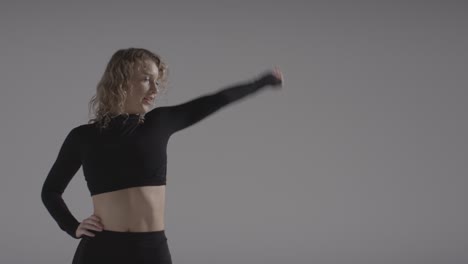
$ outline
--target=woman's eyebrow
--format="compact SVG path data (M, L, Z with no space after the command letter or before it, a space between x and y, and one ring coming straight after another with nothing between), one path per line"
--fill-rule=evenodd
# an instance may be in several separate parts
M153 74L149 72L141 72L142 75L149 75L156 76L156 74Z
M142 71L141 74L148 75L152 75L152 73L146 71Z

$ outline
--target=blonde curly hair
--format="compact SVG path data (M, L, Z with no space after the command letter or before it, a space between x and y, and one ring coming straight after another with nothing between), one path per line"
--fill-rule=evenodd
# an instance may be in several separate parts
M112 117L122 114L127 115L124 111L124 105L126 98L128 89L130 85L129 81L133 74L134 64L141 63L145 60L152 60L158 68L159 73L158 80L159 83L158 88L165 90L168 78L168 68L166 64L159 55L143 48L128 48L118 50L113 54L109 61L101 78L96 87L96 93L91 99L89 103L89 110L94 112L95 116L90 119L88 123L97 123L100 128L106 128ZM139 121L143 122L144 118L142 114Z

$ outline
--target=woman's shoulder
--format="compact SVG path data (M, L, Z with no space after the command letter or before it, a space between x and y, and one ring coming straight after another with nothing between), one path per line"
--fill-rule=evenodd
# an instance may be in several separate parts
M88 133L96 128L96 123L83 123L78 125L72 126L69 132L71 134L73 134L77 136L81 136L87 133Z

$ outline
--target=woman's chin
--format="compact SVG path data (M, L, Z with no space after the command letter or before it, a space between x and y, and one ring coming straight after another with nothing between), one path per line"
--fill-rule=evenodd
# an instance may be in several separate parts
M142 109L145 113L151 110L151 106L146 104L143 104L142 107Z

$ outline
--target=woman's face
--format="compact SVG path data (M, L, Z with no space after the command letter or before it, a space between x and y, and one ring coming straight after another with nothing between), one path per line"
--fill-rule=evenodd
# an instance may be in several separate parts
M130 113L145 113L151 110L151 109L154 104L156 95L158 91L158 80L159 71L157 65L153 61L149 60L144 60L143 63L135 63L134 68L134 72L133 76L129 79L130 86L127 92L127 97L125 103L125 112Z

